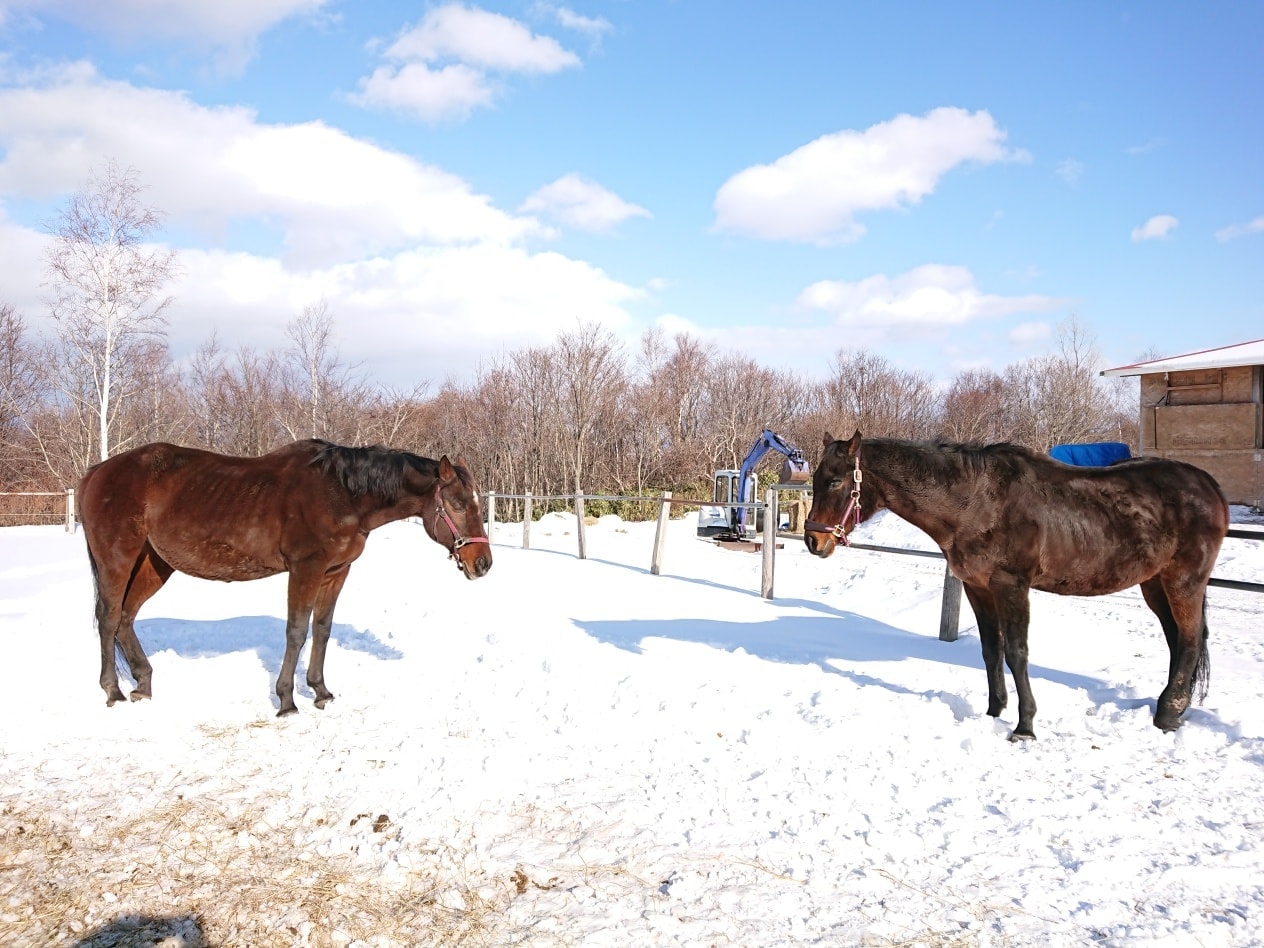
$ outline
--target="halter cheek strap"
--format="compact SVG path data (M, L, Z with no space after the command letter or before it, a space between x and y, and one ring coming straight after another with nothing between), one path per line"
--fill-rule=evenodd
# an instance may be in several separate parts
M857 456L853 473L854 486L851 491L849 502L843 514L840 522L836 525L830 525L810 520L805 521L804 528L813 532L824 532L829 533L846 546L850 545L849 533L846 526L850 518L852 522L852 529L861 522L862 517L860 497L863 476L860 467L859 457Z
M443 505L441 495L441 483L435 489L435 517L434 532L437 532L437 527L440 517L448 528L453 538L453 543L448 556L457 562L459 567L464 568L457 554L460 549L471 543L487 543L491 542L485 537L467 537L461 534Z

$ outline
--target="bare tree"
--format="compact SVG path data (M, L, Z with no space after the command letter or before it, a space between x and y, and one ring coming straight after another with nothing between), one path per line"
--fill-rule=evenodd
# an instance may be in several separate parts
M957 374L944 396L941 410L940 431L943 437L951 441L970 443L991 443L1008 439L1010 435L1001 428L1005 416L1004 405L1006 389L1004 379L995 372L984 369L973 369Z
M577 492L583 489L587 465L591 462L602 421L609 422L625 385L623 349L613 333L594 322L582 326L574 332L560 334L557 345L557 360L562 382L560 403L568 440L571 488Z
M61 348L59 388L81 418L95 421L95 438L101 460L110 455L112 434L122 406L139 391L120 368L155 338L165 338L167 321L164 313L171 300L161 293L175 273L175 252L147 247L145 239L159 227L161 213L141 202L143 188L135 169L122 170L111 160L100 178L93 171L84 189L74 194L58 219L50 227L53 239L46 253L50 309Z
M362 419L356 405L368 399L368 386L353 367L342 362L334 342L334 322L327 303L323 300L308 306L286 328L292 345L283 355L284 370L281 379L283 410L278 420L292 438L312 437L351 442L360 441Z
M1092 335L1077 318L1073 317L1058 329L1059 352L1008 366L1004 374L1005 385L1004 410L1009 438L1041 452L1061 443L1117 439L1118 421L1116 406L1109 389L1099 377L1101 358Z
M4 303L0 305L0 467L0 482L7 485L29 482L33 475L31 468L31 423L42 406L44 394L36 347L28 337L24 319L11 305Z
M836 354L832 368L833 375L824 384L822 392L822 408L831 421L833 433L842 435L858 429L867 434L901 438L925 438L931 435L938 419L939 411L938 399L930 377L924 373L899 370L884 358L864 350L842 350Z

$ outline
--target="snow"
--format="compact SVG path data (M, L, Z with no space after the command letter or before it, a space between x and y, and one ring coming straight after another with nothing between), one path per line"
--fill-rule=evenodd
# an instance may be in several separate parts
M0 637L7 660L0 719L0 944L19 945L619 945L1264 945L1264 596L1210 589L1212 692L1171 735L1150 724L1168 662L1161 630L1135 590L1090 600L1032 594L1031 652L1038 741L1009 744L1016 708L990 719L978 638L965 603L957 643L938 641L943 561L851 548L820 561L791 539L777 553L774 600L759 597L761 556L696 539L694 515L670 523L661 576L650 572L655 526L605 517L587 529L587 559L578 559L575 518L555 513L532 525L527 551L519 524L496 523L491 574L467 582L414 522L393 523L374 532L340 599L325 674L337 700L318 712L299 666L297 715L277 720L273 688L284 644L285 577L223 585L177 575L142 611L136 627L154 665L154 700L105 707L83 537L54 528L0 529ZM1227 539L1216 576L1264 582L1264 542ZM859 541L931 549L927 537L886 512L859 528Z

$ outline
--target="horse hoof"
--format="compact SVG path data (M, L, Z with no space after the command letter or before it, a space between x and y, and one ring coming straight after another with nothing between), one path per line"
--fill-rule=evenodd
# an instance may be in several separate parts
M283 707L277 712L276 717L280 718L295 714L297 713L297 709L294 705L290 707Z
M1173 717L1161 717L1156 715L1153 722L1155 726L1166 733L1172 732L1180 728L1182 724L1179 716Z
M330 701L334 700L334 695L329 695L328 697L316 699L314 702L315 708L323 710Z
M1020 733L1017 729L1009 735L1008 740L1012 743L1016 743L1026 741L1033 741L1037 739L1033 732L1024 732Z
M130 693L129 697L130 701L135 702L143 700L151 699L151 694L148 692L143 692L135 690Z

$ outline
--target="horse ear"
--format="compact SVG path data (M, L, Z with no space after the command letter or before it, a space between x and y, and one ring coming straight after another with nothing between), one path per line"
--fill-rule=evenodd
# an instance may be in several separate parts
M823 447L828 448L835 440L827 429L824 433L823 442Z
M847 453L852 456L858 455L862 441L861 431L857 428L847 445Z
M451 462L445 453L439 460L439 465L438 472L440 480L445 483L449 482L456 477L456 472Z

